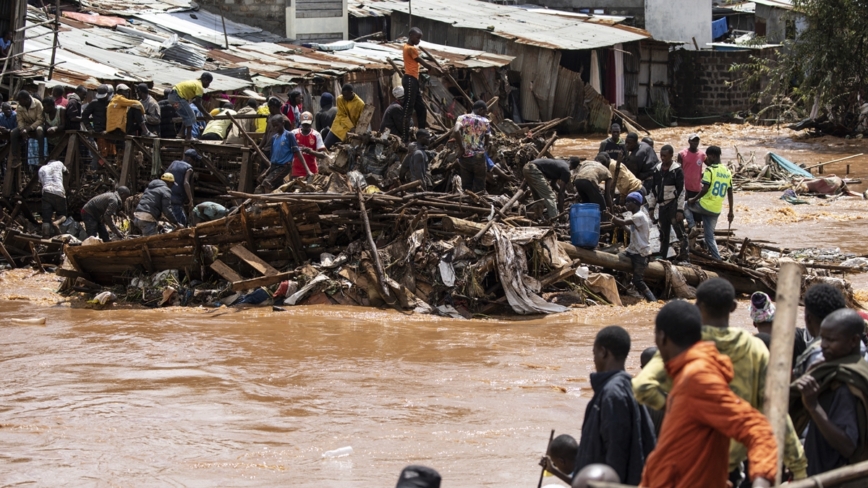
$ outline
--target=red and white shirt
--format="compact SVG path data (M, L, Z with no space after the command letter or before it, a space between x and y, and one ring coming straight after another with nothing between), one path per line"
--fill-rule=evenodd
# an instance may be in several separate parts
M291 131L300 146L309 148L315 151L319 151L326 148L320 133L312 128L307 135L303 134L301 127ZM292 172L291 177L305 177L307 174L297 154L293 162ZM314 174L318 174L318 167L315 155L304 154L304 159L310 172Z

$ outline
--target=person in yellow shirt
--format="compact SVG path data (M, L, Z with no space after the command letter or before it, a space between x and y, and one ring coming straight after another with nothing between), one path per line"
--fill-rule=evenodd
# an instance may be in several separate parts
M721 161L721 149L717 146L709 146L706 151L706 168L703 174L701 191L687 202L693 215L700 217L703 225L704 237L708 251L715 260L722 260L715 240L714 231L722 209L724 197L728 199L729 211L727 221L731 223L734 219L734 202L732 186L732 175L730 171Z
M106 128L106 132L119 131L127 135L141 135L147 137L156 137L156 134L151 133L147 127L144 118L145 111L143 105L137 100L131 99L131 89L125 84L118 84L116 88L116 94L108 104L106 111L107 123Z
M255 132L260 133L265 133L267 128L267 124L268 116L272 115L269 106L266 104L259 104L256 110L256 115L262 115L267 116L256 119L256 128Z
M178 138L182 137L189 141L192 137L192 128L196 121L196 116L190 107L191 103L196 106L207 120L212 119L209 113L202 105L202 98L204 94L204 89L209 87L213 79L213 75L205 71L198 79L185 81L176 84L169 95L169 100L176 108L183 121L183 125L182 132L178 132Z
M348 132L354 129L365 106L365 102L354 92L353 86L349 84L345 84L342 88L342 93L337 100L337 114L324 143L329 151L334 144L345 141Z

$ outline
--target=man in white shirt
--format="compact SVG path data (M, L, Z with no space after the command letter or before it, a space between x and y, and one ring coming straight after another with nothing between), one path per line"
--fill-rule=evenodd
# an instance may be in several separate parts
M65 177L69 174L66 167L62 161L50 161L39 169L38 175L42 188L42 234L45 239L51 236L51 226L55 227L67 217L67 201L65 191ZM52 219L56 213L57 219Z
M651 303L657 300L644 281L644 276L648 263L648 257L651 253L650 236L651 219L642 207L643 201L642 193L632 192L627 197L625 206L632 214L628 219L612 218L612 224L630 230L630 243L625 253L631 260L633 267L632 281L637 291Z

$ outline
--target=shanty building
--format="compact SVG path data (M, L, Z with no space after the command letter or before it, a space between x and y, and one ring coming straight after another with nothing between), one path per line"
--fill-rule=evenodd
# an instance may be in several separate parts
M568 116L577 121L588 121L587 129L605 129L608 123L608 115L596 116L595 111L605 108L594 99L601 93L609 103L635 114L658 99L668 104L668 55L670 44L653 40L647 31L622 25L623 17L597 16L532 7L517 7L474 1L457 1L413 0L412 5L412 25L423 29L425 41L514 57L507 74L511 90L509 94L514 121L546 121ZM377 25L389 27L389 38L396 39L406 36L411 21L408 3L395 0L376 0L356 2L351 8L351 31L368 36ZM381 20L388 15L388 22Z

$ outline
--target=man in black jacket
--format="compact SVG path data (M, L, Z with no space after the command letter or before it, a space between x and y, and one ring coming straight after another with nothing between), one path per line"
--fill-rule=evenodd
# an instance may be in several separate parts
M609 326L600 330L595 338L593 353L596 372L589 376L594 395L586 408L579 446L573 473L566 476L549 463L547 470L568 483L583 468L591 464L605 464L614 469L623 483L633 485L639 484L646 459L656 445L653 423L645 407L637 403L633 395L631 377L625 370L625 362L630 350L630 338L626 330L618 326Z
M665 260L668 256L670 244L671 228L675 227L676 235L681 243L681 251L680 256L682 260L687 259L687 253L688 249L686 235L683 227L685 194L684 189L684 177L682 169L678 163L673 161L674 153L673 147L665 144L660 151L661 162L655 167L652 177L652 184L648 197L649 213L653 216L655 206L659 210L658 220L660 228L660 255Z
M150 183L140 199L133 216L133 223L141 231L143 236L149 236L157 234L157 227L159 221L163 215L173 226L180 227L171 210L171 200L172 196L171 187L175 184L174 177L171 173L164 173L160 179L155 179Z
M404 112L403 106L404 90L401 86L393 88L392 93L395 99L391 105L386 109L383 115L379 131L382 133L387 129L393 134L399 137L403 137Z
M651 178L658 160L653 148L644 142L640 142L637 133L629 133L625 140L625 155L622 163L642 182L646 189L651 185Z

